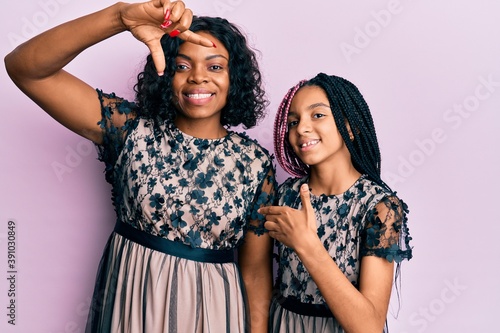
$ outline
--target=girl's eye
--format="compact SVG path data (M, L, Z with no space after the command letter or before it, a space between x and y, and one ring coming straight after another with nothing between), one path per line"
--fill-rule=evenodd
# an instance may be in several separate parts
M298 123L298 121L289 121L287 126L289 127L287 128L290 128L297 125Z
M219 65L213 65L209 67L210 69L215 71L219 71L223 69L223 67Z
M321 118L325 116L326 115L319 113L317 113L312 116L315 118Z

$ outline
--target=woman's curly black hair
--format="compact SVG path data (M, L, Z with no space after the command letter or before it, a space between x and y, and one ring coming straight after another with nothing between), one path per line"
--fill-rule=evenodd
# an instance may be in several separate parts
M255 53L247 44L246 38L236 26L225 19L216 17L200 17L194 16L190 29L194 32L203 31L212 35L222 43L229 53L229 72L230 86L226 103L221 113L221 124L225 126L236 126L241 124L246 129L253 127L265 114L265 110L268 104L262 85L262 79ZM179 38L172 38L165 34L161 41L166 60L166 68L163 76L158 76L151 55L148 55L144 69L137 77L138 81L134 88L136 93L137 115L156 119L173 120L177 111L172 98L172 80L176 70L175 59L178 53L179 47L184 41Z

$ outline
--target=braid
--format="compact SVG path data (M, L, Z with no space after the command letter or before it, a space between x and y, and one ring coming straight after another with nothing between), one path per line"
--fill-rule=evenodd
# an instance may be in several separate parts
M381 156L373 120L368 106L362 95L355 85L341 77L321 73L308 81L302 81L288 91L279 108L275 121L275 130L274 134L275 150L278 161L285 171L297 177L308 175L309 167L302 162L295 154L287 139L287 131L286 120L291 102L298 89L304 86L318 86L324 90L328 98L337 127L350 153L353 165L360 173L365 174L379 185L392 192L390 188L381 178Z
M274 139L274 147L277 160L283 169L290 174L296 177L301 177L307 175L310 168L298 158L293 151L288 140L287 118L291 103L297 91L308 81L302 79L298 84L291 88L289 90L282 101L277 112L274 124L274 131L273 135Z

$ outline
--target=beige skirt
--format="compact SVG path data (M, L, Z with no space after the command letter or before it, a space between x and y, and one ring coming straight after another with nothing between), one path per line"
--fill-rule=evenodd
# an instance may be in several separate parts
M281 297L275 293L279 297L274 297L271 303L270 310L269 333L307 333L311 332L332 333L344 333L345 331L340 325L331 312L322 305L306 304L301 305L297 302L288 302ZM382 333L388 333L387 324L386 324Z
M183 244L145 233L120 222L108 241L99 269L86 329L86 333L147 333L191 333L247 332L248 328L243 286L238 266L234 261L234 252L202 249L193 249Z
M329 310L325 311L319 306L315 309L307 304L302 307L298 304L289 305L283 297L278 296L273 298L270 309L270 314L269 333L307 333L311 332L334 333L343 333L345 332L333 316ZM320 315L313 315L312 312L316 312Z

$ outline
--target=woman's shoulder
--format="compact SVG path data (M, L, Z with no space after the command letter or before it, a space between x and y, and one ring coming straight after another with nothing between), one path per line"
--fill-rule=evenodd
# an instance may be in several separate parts
M231 137L233 143L241 147L245 147L249 148L244 151L254 151L259 159L262 154L266 159L271 160L272 156L268 149L267 149L262 145L255 139L250 137L246 132L239 132L233 131Z
M136 103L125 98L117 95L113 92L109 93L104 92L100 89L96 89L99 99L101 103L102 107L108 107L113 109L113 111L115 110L122 114L135 114L137 111L137 107Z

